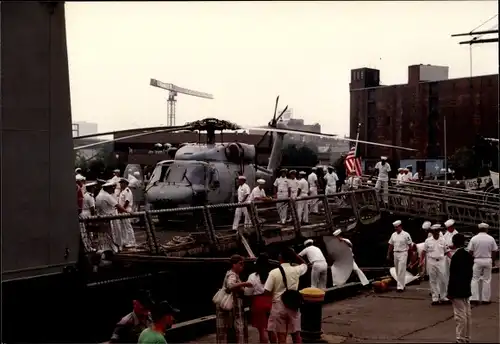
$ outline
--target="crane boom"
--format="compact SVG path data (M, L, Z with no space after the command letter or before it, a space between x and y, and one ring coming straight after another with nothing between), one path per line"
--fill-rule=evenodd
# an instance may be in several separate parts
M177 86L170 83L164 83L158 80L154 79L150 79L150 85L156 87L164 89L169 91L188 95L209 99L214 99L213 95L208 93L196 91L180 87Z

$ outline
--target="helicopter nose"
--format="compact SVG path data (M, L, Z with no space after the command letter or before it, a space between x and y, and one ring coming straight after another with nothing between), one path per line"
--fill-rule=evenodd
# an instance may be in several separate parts
M152 205L152 209L162 209L175 208L180 206L184 207L188 207L191 205L193 196L192 195L192 188L185 186L165 186L158 188L158 190L151 190L148 193L147 201Z

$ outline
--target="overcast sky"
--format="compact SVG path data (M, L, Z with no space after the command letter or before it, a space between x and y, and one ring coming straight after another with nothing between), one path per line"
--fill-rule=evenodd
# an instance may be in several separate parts
M351 68L367 67L380 69L382 84L406 83L407 79L407 66L420 63L450 66L450 78L469 76L470 57L469 47L457 43L469 37L451 38L450 34L470 31L497 13L498 1L344 2L104 2L66 2L66 17L73 121L98 122L100 131L167 124L166 91L149 86L149 79L154 78L183 87L213 94L215 99L209 100L179 94L177 105L177 124L208 117L230 120L244 126L265 125L273 115L275 96L280 95L280 107L291 106L295 118L302 118L308 123L319 122L326 133L346 134L349 130L349 83ZM498 73L498 43L472 46L473 75ZM487 29L495 28L496 19L480 28Z

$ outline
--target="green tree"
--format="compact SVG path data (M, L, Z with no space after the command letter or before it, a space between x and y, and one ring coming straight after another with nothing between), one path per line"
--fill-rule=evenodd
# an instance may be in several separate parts
M283 149L282 164L284 166L297 166L312 167L318 164L318 158L317 154L314 149L309 146L299 146L296 144L289 144Z
M455 172L455 177L460 178L464 177L467 178L473 178L478 176L480 165L477 158L474 150L466 147L463 147L456 150L454 154L449 158L449 165Z

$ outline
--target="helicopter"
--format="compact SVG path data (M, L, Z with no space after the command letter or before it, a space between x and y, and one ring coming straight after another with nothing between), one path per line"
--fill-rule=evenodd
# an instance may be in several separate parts
M216 143L216 131L245 129L233 123L213 118L209 118L185 124L186 125L136 134L131 136L139 136L159 132L185 130L206 132L206 143L183 143L172 155L173 159L161 161L157 164L145 189L144 194L147 210L154 210L236 202L237 184L237 178L241 175L245 176L248 185L253 188L258 178L266 181L265 189L272 191L273 178L280 165L284 135L289 134L324 137L407 150L415 149L350 139L338 138L332 134L323 134L287 128L286 123L280 120L288 106L277 116L279 95L276 100L273 118L265 128L250 128L255 131L266 131L259 143L270 133L270 143L272 147L267 168L256 165L256 150L254 145L237 142L223 143ZM160 215L160 222L168 221L168 215Z

